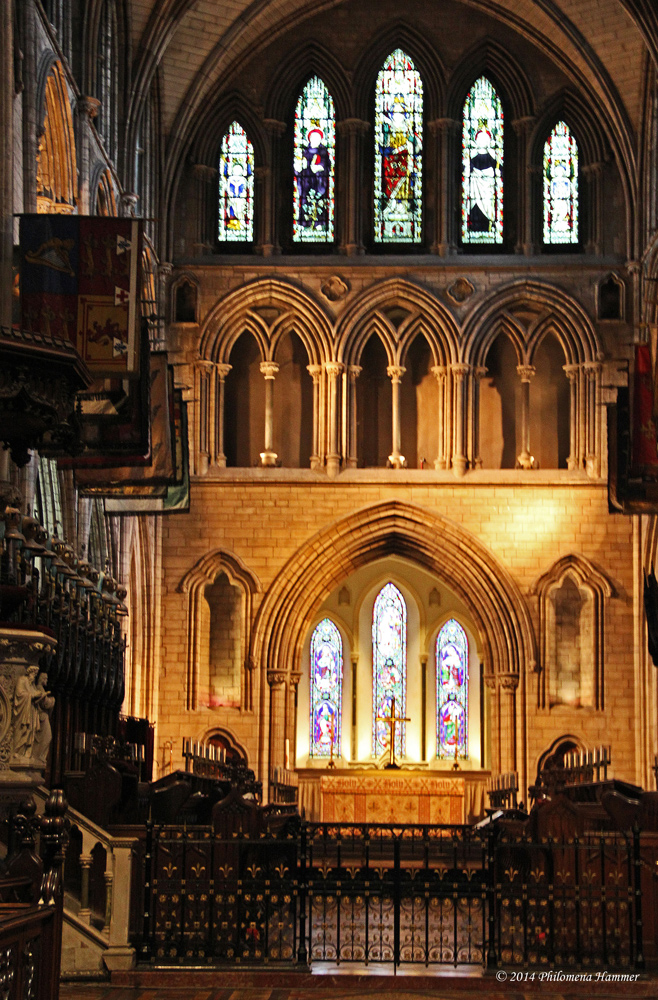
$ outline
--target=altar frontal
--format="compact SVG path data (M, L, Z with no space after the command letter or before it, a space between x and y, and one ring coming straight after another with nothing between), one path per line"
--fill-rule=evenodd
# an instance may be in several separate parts
M464 778L400 773L342 775L323 774L321 780L321 822L358 823L443 824L461 824L465 821L464 812L465 782Z

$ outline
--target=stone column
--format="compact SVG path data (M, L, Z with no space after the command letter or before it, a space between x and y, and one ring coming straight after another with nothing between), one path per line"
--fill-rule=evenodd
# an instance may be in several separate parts
M14 126L13 115L14 81L13 17L11 0L0 0L0 214L0 326L11 327L13 274L12 269L13 247L14 176L13 143Z
M307 370L313 381L313 425L312 454L310 457L310 466L311 470L318 470L321 466L320 451L320 390L323 367L317 364L312 364L307 366Z
M338 380L343 370L343 365L337 362L332 361L324 364L328 379L327 432L327 473L331 476L337 475L340 469L341 457L338 450Z
M91 192L90 187L91 180L90 173L91 124L97 118L100 102L97 98L90 96L80 96L76 104L79 162L78 209L81 215L96 214L95 192Z
M106 893L105 898L105 907L104 924L102 932L109 939L111 928L111 922L113 903L114 876L112 871L105 871L104 877Z
M287 762L288 769L294 769L296 765L296 744L297 722L298 696L298 686L302 676L301 672L291 672L289 676L288 697L288 707L286 719L286 740L288 741L289 753L289 759Z
M260 362L260 370L265 379L265 418L264 451L260 453L261 467L272 467L276 465L278 455L273 450L273 389L275 377L279 370L279 365L271 361Z
M459 201L457 175L455 166L461 122L450 118L440 118L429 122L430 133L435 137L435 165L437 184L434 223L434 241L431 248L432 252L444 257L456 253L458 238L455 222L458 216L457 206Z
M214 463L220 468L226 468L226 456L224 452L225 388L225 380L232 367L230 364L215 364L216 379L215 390L215 448Z
M582 239L585 234L579 233L580 241L585 243L585 249L588 254L601 255L602 251L603 175L603 165L600 161L587 165L582 168L582 172L587 180L587 189L589 214L589 232L586 240Z
M278 236L277 215L278 206L277 202L279 173L278 168L280 139L286 129L286 123L271 119L265 119L263 123L269 137L269 163L267 167L256 168L256 178L260 186L259 233L256 249L262 256L280 255L281 249Z
M174 304L169 302L169 283L174 270L172 262L163 261L157 264L155 278L156 302L156 318L149 324L152 340L156 341L158 346L162 349L167 347L166 337L167 327L166 316L171 320L175 319ZM157 346L153 342L152 347Z
M131 969L134 963L136 950L129 945L130 921L130 895L132 851L136 839L127 837L112 838L111 845L113 866L111 871L106 874L106 890L110 908L109 929L109 946L103 956L103 961L110 972ZM106 929L108 925L106 913Z
M530 421L529 417L530 399L530 382L536 372L535 366L527 365L518 365L516 370L521 380L522 395L521 400L521 451L517 457L517 468L528 470L536 468L536 462L530 451Z
M516 725L516 702L515 697L519 679L517 674L504 674L499 676L501 755L501 768L503 772L517 770Z
M420 757L421 761L427 761L427 686L427 672L428 654L421 654L420 658L421 674L421 736Z
M434 463L435 469L445 469L447 464L446 459L445 436L446 423L445 416L445 401L446 379L448 369L444 366L433 366L431 370L437 381L438 387L438 419L437 423L438 433L438 453Z
M81 854L79 858L81 869L81 887L80 910L78 915L80 920L89 925L91 921L91 911L89 905L89 888L90 870L92 862L92 856L89 854Z
M195 464L197 475L203 475L207 474L213 449L211 439L211 421L210 416L214 409L214 364L206 360L198 360L195 364L195 397L197 401L196 410L196 444L197 456Z
M465 435L467 394L464 390L466 378L470 371L470 366L463 363L451 365L454 388L454 452L452 463L454 474L459 477L464 475L468 465L468 461L465 451Z
M501 754L500 718L497 683L495 674L483 674L484 687L488 693L488 706L490 711L489 730L490 738L489 742L491 758L488 763L492 771L502 772Z
M401 429L399 399L400 381L406 370L403 366L387 366L387 374L391 378L392 392L392 452L388 458L389 466L393 468L398 469L406 467L406 461L400 450L401 448Z
M472 369L471 386L472 384L472 395L471 406L469 411L470 429L470 447L469 447L471 467L475 469L482 468L483 463L479 452L480 438L480 384L481 380L487 373L486 367L477 366Z
M580 366L576 364L568 364L563 366L563 369L569 382L570 400L570 452L566 462L569 470L579 469L578 452L578 387Z
M339 219L342 218L342 229L340 235L340 252L348 256L364 254L363 235L363 169L365 138L370 130L370 123L357 119L345 119L336 123L340 154L340 167L337 171L338 196L336 202L340 206Z
M355 762L358 758L358 732L357 728L358 710L358 701L357 697L358 685L358 663L359 657L358 653L352 652L351 655L352 679L351 700L351 760Z
M530 115L511 122L517 137L517 191L515 196L519 211L517 231L517 242L515 248L517 254L531 254L535 251L532 235L533 208L535 203L532 198L532 177L528 169L530 159L529 138L536 119Z
M273 767L282 767L284 763L284 753L286 702L286 673L277 671L267 671L267 679L270 687L269 754L270 773Z
M599 478L601 470L600 425L600 388L602 365L598 362L587 362L583 366L587 386L586 399L587 414L586 469L588 475L593 478Z
M192 248L195 256L200 256L211 253L215 244L217 234L210 231L211 223L216 217L216 210L218 194L218 171L216 167L203 163L193 164L192 170L194 182L195 218L195 230Z
M347 424L347 468L356 468L358 464L357 443L357 414L356 391L356 381L363 369L357 365L350 365L347 370L348 378L347 382L348 390Z

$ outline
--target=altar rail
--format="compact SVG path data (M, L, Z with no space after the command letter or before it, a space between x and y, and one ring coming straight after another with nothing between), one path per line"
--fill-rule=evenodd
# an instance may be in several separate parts
M217 836L210 827L147 827L143 868L134 874L144 889L144 904L136 944L140 960L155 965L307 965L317 962L405 965L558 968L643 968L640 833L533 842L525 836L510 837L494 827L359 825L302 823L294 816L277 829L250 836L236 830L231 837Z

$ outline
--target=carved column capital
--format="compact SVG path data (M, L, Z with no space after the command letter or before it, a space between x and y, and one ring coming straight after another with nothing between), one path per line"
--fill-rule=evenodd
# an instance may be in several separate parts
M322 365L318 364L310 364L306 366L306 367L309 374L312 378L314 384L319 384L323 370Z
M531 365L516 365L516 371L522 382L526 382L529 383L536 374L536 368Z
M84 95L79 97L76 107L79 113L87 118L91 122L97 118L101 105L101 100L89 95L85 96Z
M289 680L292 687L297 687L302 677L302 672L291 672L289 675Z
M336 122L336 130L339 135L354 136L365 135L371 129L371 123L360 119L352 118L340 120Z
M215 369L220 380L223 381L232 369L232 366L229 364L216 364Z
M266 380L273 380L279 371L279 364L272 361L265 361L260 363L260 371L264 376Z
M355 365L350 365L347 369L349 377L351 382L355 382L356 380L363 370L361 366Z
M264 119L263 124L269 135L274 138L279 137L285 133L287 127L287 123L274 119Z
M468 364L462 363L458 363L450 366L451 373L457 382L461 382L470 372L471 368Z
M443 118L438 118L428 122L428 126L432 134L437 134L442 136L452 134L457 135L461 127L461 122L455 119L445 117Z
M324 367L327 374L330 379L335 379L343 372L344 366L340 363L333 361L324 363Z
M479 380L487 376L488 370L485 366L475 366L472 370L473 377Z
M218 174L218 169L211 165L203 163L196 163L192 165L192 170L195 176L201 179L213 180Z
M586 374L588 379L595 379L602 370L602 364L597 361L590 361L584 363L582 366L583 370Z
M483 677L484 684L487 689L491 691L495 691L497 687L497 678L495 674L485 674Z
M388 365L386 371L387 369L387 374L391 379L393 383L399 383L406 371L406 367L395 365Z
M282 687L285 683L288 675L284 672L280 671L273 671L267 670L267 680L270 687L275 689Z
M519 681L519 674L509 673L507 674L502 674L498 676L499 685L504 692L510 695L514 694L517 689Z
M563 369L567 378L571 383L577 380L580 370L580 365L576 364L567 364L563 366Z
M523 116L517 119L516 119L511 122L513 128L516 134L521 138L526 137L535 125L536 119L534 116Z
M437 365L432 367L431 371L434 376L439 383L445 381L447 375L448 369L446 366Z

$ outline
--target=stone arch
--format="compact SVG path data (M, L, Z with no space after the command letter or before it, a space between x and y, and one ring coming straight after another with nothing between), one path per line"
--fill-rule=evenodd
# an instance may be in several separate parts
M483 75L488 78L496 89L505 109L506 104L511 112L511 121L527 118L533 114L535 102L531 87L526 74L507 49L490 38L484 45L480 43L465 53L451 78L446 100L446 115L461 124L464 103L467 95L474 82Z
M191 157L194 163L202 163L217 168L222 138L233 121L237 121L245 131L253 146L255 167L266 164L268 143L261 119L241 94L230 92L208 109L207 113L202 116L194 139L191 146Z
M227 727L223 725L219 726L215 725L205 731L201 737L200 741L204 744L212 744L214 738L221 744L226 744L228 753L232 752L242 760L248 766L248 754L243 744L239 742L232 731Z
M251 665L250 657L253 596L261 590L260 582L255 574L234 554L218 548L200 558L181 580L177 588L178 592L187 595L188 602L187 615L187 630L186 707L190 710L197 710L199 693L200 627L201 604L206 586L211 585L220 573L225 574L230 584L238 588L242 595L242 648L244 661L242 671L242 706L249 709L252 704Z
M532 586L530 594L537 597L539 613L539 656L538 667L540 674L538 696L540 708L550 707L550 693L548 687L548 672L551 662L549 647L553 632L549 619L549 604L552 594L560 589L566 581L571 581L578 589L591 595L591 635L584 637L588 642L593 673L592 682L592 707L598 710L604 709L604 676L605 642L604 629L606 601L615 595L615 590L608 576L582 555L571 553L559 559Z
M118 216L114 181L110 169L101 164L92 184L92 189L95 192L93 202L96 215L107 217L114 217Z
M311 76L318 76L323 80L334 102L336 121L353 116L353 101L344 69L333 54L324 46L315 40L305 43L287 57L285 65L277 76L267 98L264 117L288 123L296 102L303 89Z
M40 106L43 114L43 130L38 146L36 170L37 194L37 212L71 213L75 211L78 193L75 133L66 77L62 63L49 53L42 65L40 75L43 84L39 88L42 95Z
M411 58L423 81L424 103L424 118L426 122L440 115L444 97L446 73L436 51L421 34L412 29L405 22L397 22L386 27L369 45L354 73L354 101L357 117L369 122L372 94L376 79L384 61L393 50L400 48Z
M564 120L571 130L578 145L578 150L584 165L600 163L606 158L606 146L602 122L597 119L591 105L585 102L580 95L571 90L565 90L558 94L543 108L542 113L535 125L531 139L530 158L532 164L542 165L543 147L551 131L559 120Z
M177 323L181 322L199 324L199 305L200 293L198 276L190 271L184 271L171 282L168 295L171 321ZM184 312L193 318L185 319L180 318Z
M579 737L569 733L563 733L551 742L550 746L546 748L543 752L539 754L537 761L536 775L538 780L541 773L547 765L550 767L552 758L554 759L576 748L580 751L585 751L587 747L586 743Z
M362 294L341 317L336 330L336 353L339 361L349 365L358 365L361 352L370 335L375 332L380 336L392 364L398 364L419 332L423 333L430 346L435 366L456 363L459 352L459 332L453 317L437 299L425 290L402 279L396 278L379 283ZM398 324L390 315L393 310L407 313Z
M284 333L295 332L303 342L311 364L319 364L332 358L332 339L330 322L319 305L308 295L291 284L275 279L264 279L247 284L227 295L210 310L202 325L199 353L201 358L224 364L228 362L232 345L245 330L250 330L258 341L264 360L272 360L278 340Z

